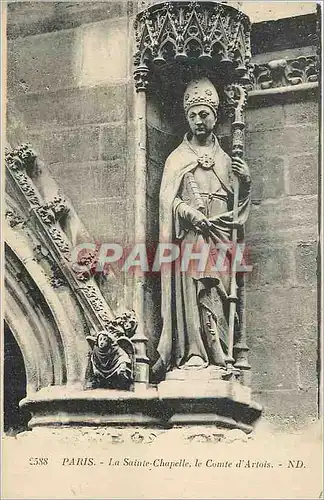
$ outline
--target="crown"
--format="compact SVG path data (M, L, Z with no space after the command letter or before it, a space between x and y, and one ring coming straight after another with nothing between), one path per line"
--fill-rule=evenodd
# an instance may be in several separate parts
M219 98L216 90L214 86L208 78L205 77L198 80L192 80L188 85L185 91L184 96L184 109L186 114L190 108L195 105L204 105L208 106L216 113L218 108L219 102Z

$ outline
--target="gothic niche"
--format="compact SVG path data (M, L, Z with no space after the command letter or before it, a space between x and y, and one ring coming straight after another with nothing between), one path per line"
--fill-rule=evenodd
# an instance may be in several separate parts
M136 45L134 78L138 94L146 94L147 151L146 166L147 175L146 198L147 213L146 224L146 235L148 247L155 247L159 239L159 194L165 161L168 156L181 142L188 129L188 125L183 108L183 98L187 85L194 79L208 78L216 89L220 100L215 133L223 150L231 156L232 138L231 122L233 118L233 104L229 91L232 83L240 84L244 89L250 81L249 64L251 55L250 48L250 21L246 15L232 7L215 2L167 2L154 5L138 14L135 24L135 37ZM144 308L146 312L145 319L149 332L160 332L162 327L160 314L161 304L161 285L158 277L155 275L146 277ZM148 356L154 358L158 341L158 334L148 344Z
M188 243L196 250L207 242L209 254L220 244L231 243L232 252L226 252L226 259L229 264L226 276L215 275L216 268L205 266L201 274L191 275L179 261L160 268L160 272L138 278L136 282L139 328L148 338L148 353L151 363L151 382L156 384L159 397L171 413L170 425L212 424L240 429L249 432L261 413L261 407L252 400L247 377L250 369L245 328L245 285L243 273L237 273L234 256L238 242L244 241L244 224L249 211L251 184L248 166L244 160L244 110L249 82L250 40L250 22L247 16L236 9L218 2L173 1L153 5L137 15L135 26L135 64L134 77L136 90L135 115L136 130L135 135L135 235L154 251L159 242L168 245L176 243L181 257Z

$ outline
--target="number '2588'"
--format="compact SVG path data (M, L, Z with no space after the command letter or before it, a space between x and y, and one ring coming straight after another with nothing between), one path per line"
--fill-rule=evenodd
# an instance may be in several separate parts
M37 466L48 465L48 458L40 457L42 458L36 457L30 457L29 460L29 465L33 466Z

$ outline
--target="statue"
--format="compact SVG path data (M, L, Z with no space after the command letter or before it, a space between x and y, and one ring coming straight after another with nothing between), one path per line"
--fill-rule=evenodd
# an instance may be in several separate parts
M86 377L86 388L103 388L129 390L134 380L134 348L132 342L124 334L124 330L116 325L114 320L108 330L100 331L97 336L88 336L87 339L91 347L92 351L90 355Z
M248 166L238 155L231 159L223 150L213 132L217 119L219 100L216 89L206 77L190 82L184 94L184 109L190 129L179 146L167 157L162 180L160 194L160 242L178 242L183 256L186 246L191 244L194 252L207 243L209 248L208 264L203 271L199 269L194 272L182 272L178 265L161 268L161 284L162 298L161 311L163 322L163 327L157 350L160 357L153 367L153 372L158 379L163 374L174 370L189 370L205 369L212 366L224 374L219 378L226 378L228 355L229 322L231 277L229 272L215 271L215 257L221 243L230 244L235 226L239 241L243 236L243 225L247 218L250 201L251 183ZM234 182L233 173L239 181L237 217L233 223ZM239 302L235 314L235 335L240 329L241 311ZM231 264L231 256L227 253L226 260L227 264ZM238 282L238 289L242 285Z

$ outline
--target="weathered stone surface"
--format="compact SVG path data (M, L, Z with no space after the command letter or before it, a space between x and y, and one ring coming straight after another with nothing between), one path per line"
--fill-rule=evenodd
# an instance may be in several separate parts
M123 244L125 236L125 227L124 223L125 217L125 202L124 198L114 198L116 199L94 200L90 203L81 203L76 206L80 217L93 237L100 243L108 243L110 242Z
M88 86L109 82L109 83L123 80L127 77L128 48L128 25L127 18L121 19L113 19L82 26L82 58L79 85Z
M21 95L13 100L13 104L21 114L26 125L33 130L45 127L51 128L61 126L74 126L78 124L95 123L119 122L125 120L126 114L130 111L130 107L127 107L127 87L123 84L111 86L98 86L86 88L61 90L56 92L52 92L37 94L31 94Z
M288 246L294 250L296 246L300 243L301 239L301 233L297 226L291 229L289 228L283 231L264 233L257 233L253 234L250 232L246 235L245 239L245 243L248 249L255 246L257 247L262 246L273 246L277 248L283 246L283 247ZM316 238L317 230L316 226L311 226L307 228L303 227L302 229L303 237L303 241L307 242L310 241L314 242Z
M297 377L298 385L298 389L305 391L316 388L318 385L318 367L320 360L320 351L319 338L315 338L313 339L303 339L299 341L295 341L297 352L297 367L298 373Z
M55 32L15 39L8 42L8 86L10 93L16 93L23 94L26 92L44 92L78 85L78 74L77 53L80 43L78 39L77 30L65 30Z
M292 271L294 264L292 260L293 254L287 246L276 247L273 245L271 246L253 246L247 247L248 262L252 264L252 272L247 273L247 282L249 287L258 287L266 285L285 284L291 281Z
M52 165L51 172L66 194L73 200L77 197L81 198L83 204L95 200L105 199L111 197L121 197L125 195L126 183L125 175L126 171L125 164L119 161L113 161L107 162L99 161L101 162L77 163L68 164L64 163L57 163ZM78 178L78 183L71 182L71 178Z
M91 86L104 83L113 84L120 81L124 82L127 77L131 76L129 63L131 59L128 48L129 42L127 17L90 24L76 29L59 31L20 38L9 41L8 46L8 78L10 94L20 94L53 91L59 89L82 86Z
M316 356L314 346L317 342L318 330L317 319L315 315L317 295L315 289L305 288L286 288L271 286L254 292L250 290L247 293L247 327L248 343L250 350L249 357L252 368L252 388L256 393L254 398L264 404L264 399L259 397L259 391L272 390L315 390L317 386ZM285 417L285 410L276 403L271 411L278 414L277 421ZM297 398L294 404L292 396L290 403L291 408L296 404L296 413L299 403ZM312 358L312 362L307 362L307 368L304 360ZM311 404L316 408L316 400ZM277 398L282 397L279 392Z
M273 424L277 428L287 428L291 429L296 428L301 428L306 424L314 422L317 418L317 391L313 389L309 391L288 390L278 391L268 391L256 392L254 396L262 405L264 409L264 418Z
M267 157L309 152L317 152L318 144L318 132L317 127L310 125L308 126L296 126L286 127L282 129L274 129L269 131L259 132L250 132L246 134L246 148L247 156L251 158L258 157Z
M124 159L131 169L132 168L134 159L134 125L131 121L127 123L115 125L105 125L101 127L100 144L100 155L102 159L106 161L118 159Z
M294 345L294 333L288 329L281 331L277 328L275 322L268 328L268 334L265 332L254 337L253 342L250 346L249 360L252 368L252 387L253 391L266 390L272 390L281 389L279 390L297 389L297 357L296 348ZM276 338L276 344L274 349L273 339ZM259 362L262 358L262 363Z
M314 153L315 154L303 154L296 156L290 156L288 159L288 178L289 194L294 195L313 194L317 194L318 190L318 154Z
M176 148L181 142L183 138L180 134L176 137L170 134L161 131L154 127L150 126L147 131L148 137L148 156L156 162L161 163L164 165L165 161L172 150Z
M289 11L286 9L286 5L281 7L285 12L281 11L281 18L273 20L274 12L273 7L270 7L271 15L271 21L268 17L266 22L255 22L252 26L251 39L252 53L256 54L292 48L303 47L311 45L310 40L310 34L316 33L316 10L315 3L303 4L308 9L310 7L311 11L306 11L304 16L300 15L303 11L299 11L301 4L299 3L289 4L288 8L297 9L291 18L287 15ZM255 10L255 6L252 2L251 9Z
M46 31L53 31L48 29L51 23L55 18L56 12L55 3L53 2L40 1L28 2L21 2L9 2L7 8L7 36L10 38L14 38L37 34Z
M113 0L115 1L77 2L51 2L43 1L21 2L23 1L12 2L8 4L8 34L9 38L21 37L38 33L55 31L59 29L65 29L75 27L85 23L89 23L106 19L124 16L127 11L130 15L133 9L132 2Z
M218 138L221 137L226 136L230 137L231 135L231 122L232 122L231 118L226 115L224 115L224 117L218 119L216 123L215 133Z
M282 129L284 122L284 107L281 105L275 105L271 106L255 109L246 109L246 128L247 132L266 131L274 129Z
M128 308L125 306L124 297L124 276L118 273L115 266L114 268L114 273L110 268L110 273L99 277L98 283L102 294L111 307L116 313L123 312Z
M73 129L64 129L56 131L46 131L43 133L30 133L29 140L33 145L39 156L47 163L85 161L97 160L99 152L99 127L84 127Z
M315 240L309 241L299 242L296 249L295 253L296 265L296 275L298 283L303 284L315 284L317 280L317 264L318 250L317 245Z
M122 159L126 159L128 138L127 129L125 125L121 125L113 126L108 125L101 128L100 145L101 158L106 161L111 160Z
M313 334L314 338L310 339L300 338L307 328L294 323L280 329L274 320L268 327L267 331L256 330L249 341L250 349L249 360L252 367L252 387L254 391L273 390L288 390L286 389L302 390L315 389L318 383L316 366L317 358L317 348L316 325L313 326ZM270 315L265 314L270 322ZM274 337L276 340L275 347L273 341Z
M158 207L156 203L157 198L159 195L161 181L163 173L164 165L162 162L158 162L149 157L148 163L147 174L147 193L148 197L152 200L152 209L158 211Z
M250 216L247 223L247 233L252 235L259 232L264 232L270 235L282 231L286 231L299 228L301 237L306 230L312 226L316 232L318 203L316 196L308 196L306 197L287 197L279 198L274 202L263 203L260 205L252 205Z
M24 123L22 115L16 108L14 104L13 100L7 99L6 118L6 142L12 147L16 147L21 144L29 141L29 135L26 127Z
M252 352L254 349L254 340L265 335L272 339L274 348L276 348L276 339L279 332L290 330L292 336L298 339L313 339L317 338L317 319L316 315L317 297L316 289L308 287L280 287L270 286L260 290L247 290L247 331L249 338L248 343Z
M317 125L319 118L319 103L315 100L307 100L307 101L290 104L286 104L283 109L284 109L285 124L288 125L303 124L301 123L309 124L313 124Z
M252 181L252 200L260 200L268 198L275 198L284 194L285 189L284 180L284 162L283 158L277 157L270 158L262 157L257 158L246 159L251 172Z
M285 149L285 145L283 143L283 129L276 129L274 130L266 131L250 132L246 133L246 151L247 157L251 158L268 157L276 156L284 154Z
M317 341L317 321L314 312L316 301L316 290L303 289L303 293L298 293L298 289L294 288L286 289L270 287L271 289L253 293L249 291L247 295L247 321L248 343L250 348L249 359L252 366L252 388L257 391L281 389L314 389L317 385L316 355L315 348ZM309 361L305 363L307 356Z

